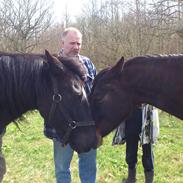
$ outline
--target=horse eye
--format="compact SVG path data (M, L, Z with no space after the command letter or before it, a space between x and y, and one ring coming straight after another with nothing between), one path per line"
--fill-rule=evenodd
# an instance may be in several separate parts
M75 83L74 82L73 87L74 91L78 93L79 94L83 93L82 92L81 86Z

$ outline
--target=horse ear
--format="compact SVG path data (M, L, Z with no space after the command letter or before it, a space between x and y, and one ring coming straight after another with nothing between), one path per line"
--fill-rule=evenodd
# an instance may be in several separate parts
M118 61L116 65L117 65L117 66L120 70L120 72L122 72L124 65L124 57L122 56L119 61Z
M51 70L54 72L52 73L59 73L64 70L64 66L63 65L56 57L51 55L48 50L45 50L45 55L46 57Z
M116 74L120 74L122 72L124 65L124 58L123 55L113 68L113 71L114 69Z
M52 60L52 57L48 50L45 49L45 54L49 62L49 60Z

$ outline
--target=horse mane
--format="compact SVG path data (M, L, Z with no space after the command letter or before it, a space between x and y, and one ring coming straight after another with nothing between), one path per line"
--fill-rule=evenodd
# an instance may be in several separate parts
M34 79L34 73L36 77L37 76L40 76L40 71L43 67L43 65L46 60L46 59L45 55L41 54L24 54L14 53L16 54L10 53L6 53L0 52L0 78L2 82L3 77L7 77L5 78L7 79L6 84L8 83L10 85L11 85L13 81L15 83L14 85L15 89L17 85L21 83L23 83L28 80L28 81ZM31 71L31 75L30 73Z
M74 57L58 57L59 59L64 65L65 66L71 71L75 74L76 74L84 81L86 81L87 77L88 71L86 67L79 59L80 58Z
M126 59L125 66L130 66L132 64L142 62L146 62L151 61L153 63L158 61L161 62L177 62L183 59L183 54L167 54L163 55L157 54L153 54L155 55L150 55L140 56L129 58L127 61Z
M13 120L29 109L35 108L37 104L36 102L37 96L36 91L47 91L49 88L45 81L47 77L46 72L44 75L43 66L46 59L45 55L37 54L28 54L10 53L6 53L0 52L0 84L1 82L0 89L0 108L1 118L5 114L9 113L10 120ZM43 81L43 75L46 77Z

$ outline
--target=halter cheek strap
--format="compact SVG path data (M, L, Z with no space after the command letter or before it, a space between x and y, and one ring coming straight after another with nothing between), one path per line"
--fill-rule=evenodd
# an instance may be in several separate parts
M54 116L54 114L58 105L59 108L61 113L67 121L68 122L68 126L66 132L60 141L63 146L67 144L68 142L68 140L72 131L73 130L78 127L93 126L95 126L95 122L93 121L85 121L77 122L73 120L72 119L70 115L66 109L65 111L65 109L61 103L62 99L62 95L59 93L56 81L55 80L52 76L51 78L52 80L54 93L52 99L52 103L51 108L49 113L48 124L52 124L51 121Z

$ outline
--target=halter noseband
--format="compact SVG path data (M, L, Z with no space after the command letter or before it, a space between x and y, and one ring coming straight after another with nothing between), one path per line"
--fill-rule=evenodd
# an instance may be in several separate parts
M93 121L85 121L79 122L72 120L71 116L70 115L64 108L61 104L62 99L62 95L59 93L56 81L55 81L54 77L51 76L51 81L52 79L54 93L52 99L53 100L49 114L48 123L51 124L51 120L53 117L57 107L58 106L61 112L64 117L68 122L68 126L66 132L63 137L64 138L60 139L61 143L63 146L66 145L70 135L72 131L73 130L78 127L91 126L95 126L95 122Z

